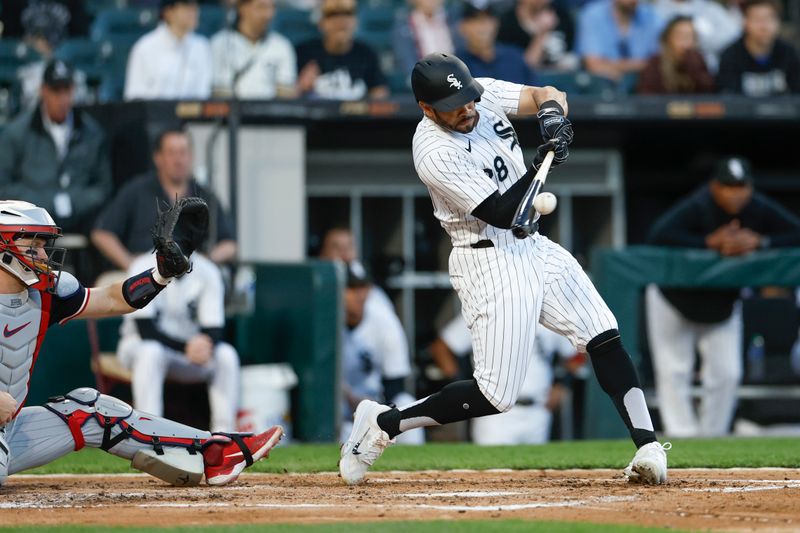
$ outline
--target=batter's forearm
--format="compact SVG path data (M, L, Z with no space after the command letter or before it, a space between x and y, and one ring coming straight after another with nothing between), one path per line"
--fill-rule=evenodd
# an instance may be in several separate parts
M550 86L541 87L525 86L521 93L518 108L516 115L521 116L535 115L539 110L542 104L549 101L555 101L563 110L566 116L568 112L567 94L554 87Z
M563 92L551 86L547 86L543 87L533 87L533 98L538 110L545 102L554 101L560 105L564 112L565 117L568 113L568 107L566 93Z
M502 195L496 191L473 210L472 215L493 226L505 229L510 229L512 225L517 209L522 201L536 173L535 169L531 168Z

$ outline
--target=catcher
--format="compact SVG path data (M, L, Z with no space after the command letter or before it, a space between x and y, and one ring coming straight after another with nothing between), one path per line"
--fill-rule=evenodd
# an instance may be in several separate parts
M200 198L182 198L174 206L159 213L154 235L157 266L116 284L95 288L85 288L70 274L60 271L65 250L53 246L61 231L46 210L24 201L0 201L0 318L5 322L0 346L0 485L9 475L48 463L70 452L87 446L100 448L112 454L131 460L132 467L177 486L199 485L204 475L208 485L222 485L234 481L244 469L268 454L281 438L283 431L278 425L260 434L210 433L138 411L121 401L90 388L79 388L39 406L23 408L34 363L48 327L74 319L110 316L130 313L145 306L174 279L191 271L189 257L207 233L208 207Z

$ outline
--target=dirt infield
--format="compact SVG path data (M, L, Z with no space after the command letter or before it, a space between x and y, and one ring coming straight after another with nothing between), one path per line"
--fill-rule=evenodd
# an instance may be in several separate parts
M734 470L673 470L667 486L649 487L629 484L611 470L578 470L406 472L373 472L364 486L346 487L335 474L283 475L244 474L235 485L219 488L174 488L143 475L111 476L15 476L0 490L3 525L82 524L144 526L171 524L317 523L354 521L506 518L579 521L718 530L800 530L800 469L738 469Z

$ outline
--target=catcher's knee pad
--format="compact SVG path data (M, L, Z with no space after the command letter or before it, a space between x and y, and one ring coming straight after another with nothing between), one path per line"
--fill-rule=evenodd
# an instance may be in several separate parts
M201 451L202 444L210 437L210 433L158 417L148 415L135 410L127 403L89 388L79 388L62 397L52 398L44 407L59 416L69 427L75 441L75 451L81 449L86 443L82 428L92 418L103 430L102 441L93 445L114 453L111 449L128 439L144 445L133 453L132 466L175 485L197 485L201 480L204 466Z

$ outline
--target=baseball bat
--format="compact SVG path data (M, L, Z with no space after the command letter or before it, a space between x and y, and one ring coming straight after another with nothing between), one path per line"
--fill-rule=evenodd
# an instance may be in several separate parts
M533 203L536 197L540 192L546 180L546 178L555 155L553 151L549 151L546 155L531 184L528 189L519 206L515 215L512 227L512 232L515 237L519 239L523 239L530 235L534 213Z

